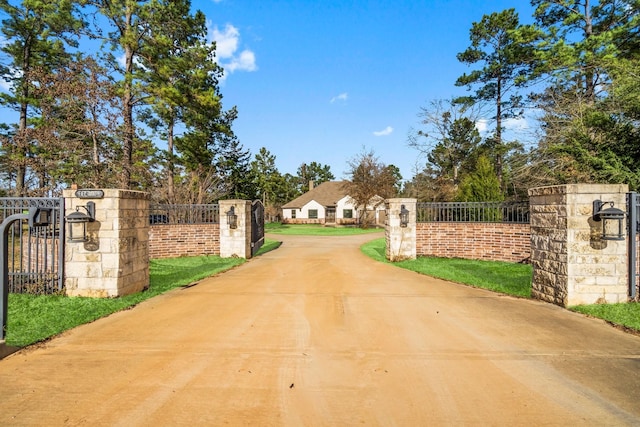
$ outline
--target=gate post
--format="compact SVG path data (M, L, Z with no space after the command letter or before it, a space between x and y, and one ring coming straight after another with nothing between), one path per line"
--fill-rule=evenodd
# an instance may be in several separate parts
M627 246L625 241L602 240L602 222L593 219L593 200L614 202L616 207L624 208L627 186L615 184L570 184L529 189L531 220L531 263L533 267L532 296L564 307L583 304L627 302Z
M220 258L238 257L248 259L252 257L251 242L251 216L252 202L244 200L219 200L220 222ZM229 214L231 211L236 217L236 227L229 223Z
M386 243L386 259L393 262L409 259L416 259L417 253L416 230L416 217L417 200L408 198L395 198L386 200L386 205L387 209L385 233ZM406 224L402 223L400 215L404 208L408 213L408 220Z
M86 241L68 241L65 245L65 279L66 293L71 296L110 297L121 296L141 291L149 287L149 194L139 191L112 189L99 190L64 190L65 203L68 215L92 201L95 205L95 221L86 224Z

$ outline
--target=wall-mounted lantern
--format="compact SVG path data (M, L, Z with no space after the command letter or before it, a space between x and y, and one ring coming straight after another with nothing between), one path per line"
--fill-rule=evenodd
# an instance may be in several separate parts
M95 203L90 201L85 206L80 205L76 207L76 211L66 216L65 219L69 225L68 232L68 242L87 242L87 223L95 221ZM83 208L86 212L81 212L79 208Z
M626 235L626 231L624 226L625 212L619 209L614 207L614 202L603 202L599 200L595 200L593 203L593 219L598 222L602 221L602 240L608 240L621 241L625 240ZM608 203L609 207L605 209L602 208Z
M400 214L400 227L407 227L407 226L409 222L409 210L407 209L406 208L404 204L401 205Z
M235 213L235 207L231 205L230 210L226 212L227 218L227 222L228 224L230 229L236 229L237 227L237 216Z

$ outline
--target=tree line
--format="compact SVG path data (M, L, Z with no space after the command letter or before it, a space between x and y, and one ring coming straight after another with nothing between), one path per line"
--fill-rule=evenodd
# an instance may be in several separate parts
M300 164L297 175L280 174L275 165L275 156L263 147L254 155L242 145L232 129L238 114L238 107L225 108L219 84L225 70L216 62L216 44L208 39L207 18L200 10L192 11L190 0L59 0L54 2L41 0L0 1L2 32L0 75L8 89L0 93L0 105L15 112L16 121L0 124L0 194L11 196L39 196L56 195L73 184L90 188L120 188L150 191L154 200L165 203L209 203L224 197L262 200L275 207L306 191L310 180L320 183L334 178L328 166L313 162ZM166 141L166 148L159 149L153 141Z
M640 189L640 6L636 0L530 0L533 10L532 23L523 23L514 8L485 15L471 26L468 48L457 54L457 59L473 69L457 78L455 86L467 88L467 95L444 100L434 100L420 110L421 126L410 133L409 144L426 157L426 167L417 173L405 189L406 194L427 201L494 201L526 197L526 189L537 186L570 183L628 183L631 189ZM509 131L511 125L528 123L533 132L523 136ZM487 131L480 133L478 123L487 124Z

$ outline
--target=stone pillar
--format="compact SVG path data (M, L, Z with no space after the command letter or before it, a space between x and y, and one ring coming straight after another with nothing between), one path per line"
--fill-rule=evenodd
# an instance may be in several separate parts
M76 206L84 206L90 201L95 202L96 220L87 224L87 242L65 242L65 279L66 293L71 296L110 297L121 296L141 291L149 287L149 193L127 190L105 189L103 198L95 196L96 190L87 191L65 190L63 194L65 198L66 215L76 211ZM67 237L69 237L68 229L71 225L67 224ZM81 207L79 212L85 212Z
M252 202L244 200L219 200L220 229L220 256L223 258L238 257L247 259L251 258L251 216ZM237 228L234 229L230 228L227 217L227 212L233 207L237 217Z
M386 258L392 262L416 258L416 210L417 200L406 198L396 198L386 200L387 209L385 233L386 241ZM403 204L409 212L409 221L406 227L400 227L400 211Z
M627 241L602 241L602 222L593 221L593 201L597 199L606 202L613 201L617 207L625 211L627 185L581 184L571 184L537 188L529 190L531 214L531 261L533 268L532 296L564 307L583 304L627 302Z

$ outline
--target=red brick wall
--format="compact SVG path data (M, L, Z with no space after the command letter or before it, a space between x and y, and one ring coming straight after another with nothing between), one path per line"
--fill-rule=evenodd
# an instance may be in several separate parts
M475 223L428 222L416 224L416 250L418 256L431 256L449 258L458 258L518 262L529 261L531 248L530 237L531 233L529 224Z
M290 219L292 218L282 219L282 224L325 224L326 219L312 219L298 218ZM357 220L353 218L349 219L350 218L337 218L335 224L340 225L357 225Z
M318 219L296 218L287 218L282 220L283 225L284 224L323 224L325 223L325 219Z
M151 259L164 258L170 258L184 256L215 255L220 255L220 229L219 224L176 224L164 225L150 225L149 240L149 256Z

